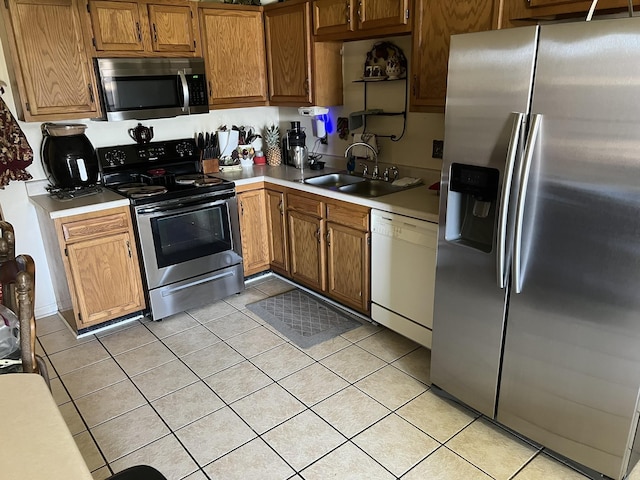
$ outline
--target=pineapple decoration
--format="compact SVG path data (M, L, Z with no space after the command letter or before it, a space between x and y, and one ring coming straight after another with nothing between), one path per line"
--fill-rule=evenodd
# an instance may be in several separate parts
M276 125L273 125L266 127L264 138L267 147L265 152L268 165L273 166L279 166L282 161L282 155L280 147L280 136L279 127Z

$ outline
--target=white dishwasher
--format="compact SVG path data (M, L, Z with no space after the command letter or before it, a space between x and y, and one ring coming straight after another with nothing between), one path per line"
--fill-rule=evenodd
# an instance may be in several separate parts
M372 234L371 257L371 316L373 320L431 349L437 239L438 224L373 209L371 215Z

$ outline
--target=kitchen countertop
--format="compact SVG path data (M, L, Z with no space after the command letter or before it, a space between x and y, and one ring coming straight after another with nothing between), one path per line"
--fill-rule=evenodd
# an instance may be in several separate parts
M303 183L304 179L315 177L331 173L343 172L345 171L333 168L326 168L322 170L299 169L289 166L261 166L255 165L251 167L244 167L242 171L222 172L215 174L221 178L234 181L239 186L263 181L274 184L292 187L291 182L295 182L295 188L304 191L361 205L438 224L439 204L440 198L434 190L429 190L428 185L422 185L391 194L373 198L366 198L339 192Z
M60 200L53 198L47 194L42 194L31 196L30 200L47 213L51 219L64 217L103 210L123 206L130 206L129 200L121 195L103 187L102 192L97 194L76 198L69 200Z
M299 169L289 166L255 166L243 167L241 171L223 172L216 173L215 176L235 182L237 186L247 185L258 182L266 182L282 186L293 187L300 190L364 206L435 223L438 222L439 201L440 197L426 185L411 188L375 198L366 198L339 192L303 183L303 179L345 171L333 168L326 168L322 170ZM69 200L62 201L51 197L47 194L36 194L29 197L31 201L46 212L51 219L91 212L129 205L128 199L105 188L101 193Z

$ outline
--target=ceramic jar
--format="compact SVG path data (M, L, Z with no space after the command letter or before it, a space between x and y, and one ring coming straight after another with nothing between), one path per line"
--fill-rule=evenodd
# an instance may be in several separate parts
M399 58L394 54L387 59L385 72L389 80L390 79L395 79L399 78L402 73L402 69Z

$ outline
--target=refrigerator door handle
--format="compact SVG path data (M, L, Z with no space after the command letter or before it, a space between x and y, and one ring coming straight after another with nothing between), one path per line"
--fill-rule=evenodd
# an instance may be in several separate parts
M513 174L519 148L520 140L524 119L524 113L520 112L513 112L514 119L507 154L507 160L504 173L501 196L501 200L499 208L497 239L496 271L498 288L504 289L506 285L507 270L506 265L506 261L507 225L512 183L513 183Z
M521 276L522 272L521 266L522 240L522 235L524 215L530 170L542 119L542 114L533 114L532 119L521 168L520 181L516 211L514 241L514 249L512 267L512 272L515 292L519 294L522 290L522 280Z

